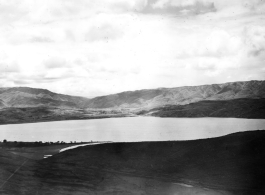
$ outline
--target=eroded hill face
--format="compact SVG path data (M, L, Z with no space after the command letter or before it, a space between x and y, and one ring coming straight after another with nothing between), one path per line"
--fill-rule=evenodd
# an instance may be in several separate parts
M265 98L265 81L247 81L245 82L238 82L219 84L197 86L193 86L172 88L161 88L157 89L143 90L124 92L116 94L105 96L97 97L90 100L85 106L91 108L111 108L115 107L122 108L148 108L157 107L165 105L183 105L204 100L227 100L243 98L249 98L253 99L258 98Z
M236 82L219 84L196 86L191 86L171 88L165 88L141 90L124 92L116 94L98 97L91 99L80 97L58 94L49 91L44 89L38 89L25 87L5 88L0 88L0 108L7 107L31 107L46 106L64 108L84 108L82 109L91 108L117 108L142 109L153 108L168 105L183 105L204 100L230 100L244 98L250 99L265 98L265 81L247 81L245 82Z
M0 108L7 107L32 107L47 106L65 108L81 108L89 99L81 97L72 96L54 93L44 89L40 89L24 87L17 87L13 88L1 88L0 91Z
M265 98L256 99L246 98L241 99L223 100L211 100L202 101L184 105L171 105L159 107L152 109L142 110L136 113L139 115L145 115L161 117L179 117L177 118L184 117L209 117L244 118L263 119L265 116Z

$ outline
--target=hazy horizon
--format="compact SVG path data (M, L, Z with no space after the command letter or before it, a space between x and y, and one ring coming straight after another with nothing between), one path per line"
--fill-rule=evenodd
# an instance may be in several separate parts
M192 86L240 81L261 80L265 79L265 28L264 24L265 0L236 0L232 1L224 0L121 0L78 0L74 1L66 0L40 0L10 1L2 0L0 8L0 42L0 87L28 87L48 89L53 92L64 94L87 97L93 97L143 89L166 88L185 86Z

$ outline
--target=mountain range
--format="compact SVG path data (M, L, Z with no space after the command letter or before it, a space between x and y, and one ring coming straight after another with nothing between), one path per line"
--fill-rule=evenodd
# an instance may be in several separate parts
M150 109L167 105L186 105L191 103L209 100L213 101L241 99L243 98L248 99L258 99L265 98L265 81L260 81L254 80L252 81L232 82L220 84L205 85L197 86L189 86L170 88L147 89L141 90L123 92L115 94L97 97L91 99L83 97L72 96L54 93L45 89L40 89L25 87L0 88L0 108L9 107L34 107L43 106L65 108L80 108L84 109L91 108L98 108L103 109L107 108L118 109L124 108L135 109Z
M265 98L265 81L247 81L245 82L233 82L229 83L208 85L194 86L190 86L171 88L164 88L143 90L131 91L110 95L98 97L92 99L84 106L91 108L110 108L114 107L125 108L148 108L157 107L165 105L183 105L204 100L227 100L245 98Z
M72 108L82 108L89 99L88 98L73 96L66 95L54 93L50 91L45 89L41 89L25 87L15 87L11 88L0 88L0 108L7 107L32 107L47 106L51 107Z

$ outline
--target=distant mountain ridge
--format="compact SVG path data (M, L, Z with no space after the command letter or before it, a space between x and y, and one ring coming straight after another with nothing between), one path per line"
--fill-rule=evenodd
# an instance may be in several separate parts
M85 107L90 108L112 108L116 107L121 108L148 108L159 107L165 105L185 105L191 103L198 102L204 100L228 100L244 98L248 98L252 99L259 98L265 98L265 81L257 81L256 80L252 81L234 82L221 84L217 84L196 86L188 86L172 88L164 88L141 90L124 92L116 94L98 97L92 99L88 101Z
M97 97L90 99L83 97L73 96L54 93L45 89L40 89L25 87L4 88L0 88L0 108L7 107L29 107L46 106L68 108L84 108L82 109L91 108L114 108L145 109L160 107L166 105L185 105L191 103L207 100L229 100L246 98L244 99L256 99L265 98L265 81L259 81L255 80L253 81L231 82L227 83L196 86L189 86L170 88L147 89L134 91L130 91L109 95Z
M25 87L14 87L12 88L0 88L0 108L7 107L28 107L49 106L53 107L72 108L80 108L84 106L84 104L90 99L84 97L72 96L54 93L50 91L45 89L41 89Z

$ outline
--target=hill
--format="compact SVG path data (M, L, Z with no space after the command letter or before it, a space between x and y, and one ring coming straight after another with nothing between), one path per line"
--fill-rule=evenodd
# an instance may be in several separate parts
M46 106L50 107L71 108L81 108L89 100L88 98L73 96L66 95L54 93L45 89L41 89L25 87L15 87L13 88L0 88L0 108L3 107L33 107Z
M125 108L144 109L158 107L166 105L185 105L190 103L197 102L205 100L228 100L244 98L253 99L261 98L265 98L265 81L247 81L243 82L233 82L229 83L208 85L196 86L191 86L171 88L148 89L144 90L131 91L110 95L97 97L92 99L87 102L84 106L88 108Z
M245 82L238 82L219 84L197 86L185 87L152 89L124 92L116 94L89 99L84 97L72 96L54 93L45 89L39 89L26 87L0 88L0 124L35 122L47 121L85 119L98 118L115 117L134 116L135 114L165 117L225 117L248 118L265 118L264 104L265 106L265 81L247 81Z
M123 109L121 108L138 109L143 109L159 107L166 105L184 105L205 100L229 100L245 98L246 99L256 99L265 98L265 81L246 81L244 82L235 82L220 84L193 86L188 86L172 88L144 89L146 90L129 91L105 96L96 97L91 99L83 97L72 96L54 93L44 89L40 89L25 87L4 88L0 88L0 107L30 107L45 106L65 108L100 108L98 109L114 108Z
M41 159L40 154L54 154L59 146L21 147L14 147L1 145L0 154L0 194L15 194L113 194L127 195L131 194L154 195L172 195L176 194L191 195L263 195L265 191L265 171L264 167L265 161L265 131L247 131L214 138L186 141L141 142L125 143L110 143L86 146L58 153L46 159Z
M143 184L142 188L151 188L138 181L133 188L126 188L126 181L116 179L123 176L151 179L168 183L182 183L194 190L198 188L211 190L215 190L215 193L204 192L198 193L182 193L185 194L216 194L216 192L225 191L232 194L254 194L256 195L265 193L265 171L264 167L265 159L265 131L252 131L250 132L242 132L216 138L198 140L186 141L151 142L125 143L111 143L82 147L57 154L50 158L40 161L34 174L45 183L53 182L53 185L60 185L62 189L69 184L82 191L90 190L96 194L137 194L136 192ZM178 191L167 193L164 187L165 192L147 193L141 194L178 194ZM153 188L162 188L158 185L153 182ZM111 193L109 189L113 190Z
M185 105L169 105L148 110L143 110L137 113L140 115L148 115L162 117L224 117L229 118L227 117L238 118L247 118L264 119L265 115L265 98L259 99L245 99L223 100L218 101L212 100L208 100L192 103Z
M2 108L0 111L0 124L11 124L26 123L45 122L56 121L69 120L73 120L96 119L105 118L118 117L127 117L132 115L129 113L122 113L124 112L109 110L111 111L99 110L88 110L72 108L64 108L52 107L41 106L37 107L14 107Z

